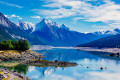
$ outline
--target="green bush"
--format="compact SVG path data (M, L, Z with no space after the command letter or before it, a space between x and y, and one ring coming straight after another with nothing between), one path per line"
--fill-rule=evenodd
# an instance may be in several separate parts
M27 50L31 47L29 47L29 42L28 44L27 40L20 40L14 41L8 40L6 41L0 42L0 50Z

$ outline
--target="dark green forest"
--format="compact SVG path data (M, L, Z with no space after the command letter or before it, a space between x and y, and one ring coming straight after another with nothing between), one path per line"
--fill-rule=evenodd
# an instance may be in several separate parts
M78 45L78 47L91 47L104 48L120 48L120 34L116 35L110 36L103 38L99 39L85 44Z
M4 41L0 42L0 50L28 50L30 48L29 44L27 40L16 40L18 41L6 40L8 41Z

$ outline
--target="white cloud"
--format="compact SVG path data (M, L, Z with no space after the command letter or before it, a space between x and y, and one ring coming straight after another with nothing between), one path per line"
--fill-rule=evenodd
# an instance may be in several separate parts
M23 7L15 4L7 3L9 2L0 1L0 3L4 4L8 6L11 6L19 8L23 8Z
M81 19L86 19L82 17L76 17L72 19L76 22Z
M55 19L56 18L60 18L67 17L75 15L75 12L71 11L68 10L64 8L59 8L61 9L49 10L43 10L45 11L41 10L36 9L31 11L35 11L39 14L43 14L48 17L51 18ZM49 13L49 14L48 15L48 13Z
M10 18L14 18L23 19L21 17L14 14L10 15L4 15L5 17Z
M31 78L35 78L36 79L40 77L37 75L33 76L31 76Z
M84 1L84 0L83 1L79 0L51 0L49 1L43 0L47 3L46 4L42 6L45 7L54 8L51 10L46 9L42 10L37 9L31 10L39 14L41 14L50 18L59 18L72 17L70 16L74 17L75 15L75 19L73 20L78 20L82 18L86 19L85 20L85 21L92 22L96 22L100 21L103 22L116 21L120 21L120 5L114 3L113 1L109 0L103 0L104 4L98 5L100 6L93 5L87 2L88 1L97 1L95 0L88 0ZM72 8L69 9L63 8L65 7L63 6L68 6ZM56 8L58 9L53 9Z
M23 18L19 18L17 19L21 19Z
M30 66L28 69L29 72L31 72L35 70L35 67L34 66Z
M49 76L47 76L44 78L42 79L45 80L47 79L48 80L77 80L73 78L75 77L72 77L68 76L64 75L66 76L53 74Z
M36 18L40 19L42 17L38 16L31 16L31 18Z
M17 16L13 14L13 15L10 16L10 18L17 17Z
M8 17L8 15L3 15L6 17Z
M92 78L86 77L86 80L88 79L91 80L119 80L120 76L119 77L119 73L115 73L101 72L88 72L88 76L90 76Z

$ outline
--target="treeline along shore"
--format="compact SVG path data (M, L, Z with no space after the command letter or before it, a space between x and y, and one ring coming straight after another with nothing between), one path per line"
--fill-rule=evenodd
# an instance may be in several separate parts
M28 40L18 40L16 41L9 40L1 42L0 43L0 50L28 50L30 47L28 42L26 41Z

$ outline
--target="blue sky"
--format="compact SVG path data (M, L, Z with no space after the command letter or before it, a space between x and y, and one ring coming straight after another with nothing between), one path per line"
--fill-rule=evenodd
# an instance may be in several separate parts
M33 23L34 24L38 23L39 22L44 18L47 18L58 23L59 24L65 24L70 28L73 30L75 30L81 32L92 32L102 30L109 30L120 27L120 1L118 0L0 0L0 12L1 12L12 21L15 23L16 23L20 20Z

